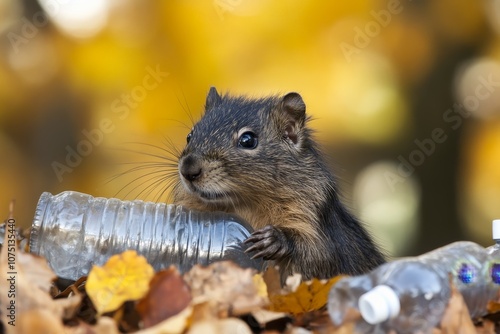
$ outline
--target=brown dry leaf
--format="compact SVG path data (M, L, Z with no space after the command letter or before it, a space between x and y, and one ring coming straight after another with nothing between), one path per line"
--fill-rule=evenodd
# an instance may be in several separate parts
M495 313L500 312L500 303L493 301L489 301L487 307L488 313L491 314Z
M15 326L7 326L7 334L14 333L64 333L64 327L62 322L58 315L51 312L49 309L37 308L38 309L33 309L20 313L17 317Z
M85 283L87 279L87 276L83 276L73 283L67 286L64 290L59 292L55 295L54 294L54 298L60 298L67 297L74 293L84 291L85 287Z
M269 266L265 271L262 276L267 288L267 293L277 293L282 290L281 282L281 278L279 270L279 267L275 266Z
M334 325L327 310L322 310L320 311L316 311L297 317L296 318L294 323L302 327L306 327L311 329L313 333L318 334L328 333L329 334L344 334L357 333L360 331L356 331L356 322L347 322L338 327Z
M95 325L91 325L85 322L80 322L77 326L65 327L65 334L119 334L119 332L116 323L112 318L106 317L99 317Z
M28 269L24 271L26 277L25 277L29 284L31 284L37 287L42 291L49 292L53 282L57 277L48 264L45 258L32 254L18 251L16 259L16 264L22 267Z
M150 289L144 298L139 301L136 308L143 322L144 328L151 327L180 312L186 308L191 301L191 296L189 288L180 275L178 271L175 267L170 267L169 269L158 272L153 278L150 283Z
M464 334L471 333L475 333L476 331L471 319L466 305L460 292L452 284L452 292L451 297L442 319L440 325L441 333L445 334L448 333Z
M496 333L495 328L495 323L491 321L484 319L486 320L483 320L481 325L480 326L476 326L476 334L494 334Z
M214 310L210 302L206 301L207 302L204 302L193 304L193 309L191 317L191 322L193 323L201 321L210 320L215 319L216 317Z
M214 313L224 315L230 313L234 315L238 315L248 313L263 306L267 303L267 299L258 292L262 290L259 284L259 280L254 278L254 270L250 269L244 269L231 262L225 261L221 262L216 262L206 267L198 265L193 267L189 272L184 275L185 282L190 286L194 304L202 303L207 301L213 305L212 309Z
M251 313L254 318L261 327L265 327L265 324L283 318L287 317L287 314L282 312L274 312L262 309L251 312Z
M207 320L194 323L186 334L235 334L233 333L242 334L251 334L253 333L245 322L237 318L228 318L224 319L219 319Z
M2 312L2 320L5 325L8 332L31 326L39 320L36 319L43 319L44 312L50 313L51 317L46 319L45 323L49 323L56 327L55 323L62 325L62 318L66 316L71 316L78 307L81 301L81 297L76 295L69 299L63 299L53 300L49 293L52 280L55 276L43 258L27 253L22 252L18 249L13 250L8 247L3 247L0 256L0 291L6 291L0 295L0 305L8 305L7 312Z
M189 323L193 310L193 306L188 306L183 310L179 313L161 322L156 325L140 331L136 332L136 334L180 334L184 333Z
M82 295L78 293L70 296L66 298L56 299L56 303L61 307L63 312L61 316L63 320L68 320L74 318L75 314L76 315L80 308L83 299Z
M153 268L149 265L144 257L140 256L134 251L130 250L117 255L112 256L103 267L94 266L88 276L85 289L99 314L113 311L120 307L125 301L132 300L136 300L143 297L149 289L149 283L154 274Z
M344 276L337 276L328 280L321 280L315 279L301 283L301 275L294 275L287 278L285 286L278 289L275 283L279 272L274 268L269 268L264 275L264 280L271 283L268 286L268 294L270 302L269 310L277 312L284 312L292 314L300 314L312 311L317 310L326 305L329 292L332 285Z

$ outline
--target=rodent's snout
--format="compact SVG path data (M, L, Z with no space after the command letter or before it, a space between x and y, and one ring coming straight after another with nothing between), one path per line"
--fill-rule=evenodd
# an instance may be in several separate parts
M202 172L202 168L201 159L196 157L197 156L189 155L185 156L180 162L179 166L179 170L181 174L185 179L189 181L193 181L201 176Z

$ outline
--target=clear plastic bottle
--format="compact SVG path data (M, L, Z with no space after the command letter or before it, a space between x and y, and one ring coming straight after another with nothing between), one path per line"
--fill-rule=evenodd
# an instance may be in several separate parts
M495 243L495 244L487 248L487 252L495 259L500 259L500 219L497 219L492 221L492 236Z
M356 330L360 332L373 333L384 333L394 330L398 333L413 333L420 332L427 333L438 324L443 315L451 293L448 282L433 268L413 258L407 258L401 260L390 262L379 267L367 275L371 280L373 287L360 295L355 302L362 318L356 322ZM339 291L333 288L329 297L329 311L333 321L337 325L332 315L338 312L332 301L338 298ZM357 294L358 295L365 289L360 289Z
M454 284L462 295L472 318L476 318L486 314L488 302L494 299L500 288L499 284L492 281L492 272L494 265L494 260L483 247L475 243L466 241L461 241L450 244L435 251L420 256L421 259L427 263L431 263L436 267L441 268L441 274L447 277L450 272Z
M372 324L371 329L364 332L386 332L392 329L399 333L425 332L429 331L439 323L448 303L451 292L449 281L451 277L455 286L461 291L472 317L476 317L485 314L488 302L496 297L500 286L491 282L492 268L494 263L484 248L472 242L463 241L454 243L417 257L405 258L382 265L366 275L371 281L373 287L360 296L360 292L366 287L354 286L344 283L344 287L348 286L359 290L356 294L350 293L356 301L350 301L348 305L356 304L363 320L357 320L357 326L366 328L367 324ZM340 291L343 287L333 286L330 294L328 307L332 320L336 325L340 325L338 319L345 318L346 308L334 300L350 295L344 291ZM347 278L352 280L360 278Z
M500 285L500 219L492 220L492 236L495 244L491 246L486 249L491 258L493 262L491 268L491 279L493 284ZM500 302L500 299L495 301Z
M337 326L351 322L355 322L355 333L372 333L375 327L366 322L361 316L358 306L358 300L362 295L373 288L373 284L372 277L368 275L360 275L362 276L346 277L338 281L331 289L328 301L328 309L332 322Z
M89 195L72 191L67 191L55 195L46 192L41 195L37 206L30 237L30 252L45 257L56 274L60 277L74 280L87 274L93 264L102 265L112 255L131 249L146 257L148 262L157 270L176 264L182 273L196 264L206 265L215 261L231 260L243 267L249 267L262 270L263 260L252 260L250 255L243 252L246 248L242 242L251 234L252 228L238 216L217 212L201 212L189 210L172 204L157 203L138 201L122 201L117 199L95 198Z

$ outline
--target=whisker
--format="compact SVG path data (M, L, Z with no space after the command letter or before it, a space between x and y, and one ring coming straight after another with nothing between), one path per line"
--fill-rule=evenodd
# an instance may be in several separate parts
M116 148L116 150L129 153L135 153L137 154L149 156L157 158L164 160L169 160L174 161L174 158L177 158L177 156L173 154L171 150L166 149L166 148L155 145L143 143L140 144L140 145L157 149L162 151L168 154L168 156L161 155L157 154L153 154L153 153L136 150L129 148ZM127 142L123 144L137 144L139 143L131 142Z
M181 88L180 91L184 100L184 104L180 101L179 97L176 93L175 95L177 100L179 104L182 108L190 120L192 125L196 124L195 123L191 110L190 110L188 102L183 90Z
M158 182L154 182L162 179L164 174L160 171L155 171L140 176L140 177L128 183L123 189L124 190L125 188L130 186L136 182L141 181L143 182L141 184L142 186L147 184L147 186L136 195L135 198L137 198L152 186L159 186ZM139 190L135 187L134 187L125 194L125 197L129 196L133 191Z
M122 182L120 189L116 192L115 197L120 194L126 198L129 197L139 198L144 197L158 201L158 200L172 196L171 191L178 187L179 181L178 166L178 162L181 152L168 136L163 136L159 145L144 142L130 141L124 142L118 147L114 147L115 151L123 152L144 159L144 161L121 161L113 164L121 167L117 174L107 179L104 183L108 184L120 178L125 178ZM186 124L180 123L187 127Z
M184 122L177 119L166 118L162 118L161 120L178 123L178 124L182 126L175 126L178 128L183 128L190 129L193 127Z
M159 167L163 169L160 170L165 170L170 171L173 173L171 174L176 174L177 169L177 165L166 165L161 163L153 164L149 164L149 163L144 165L142 164L128 169L115 175L105 182L105 184L108 184L113 181L120 177L139 171L157 168ZM127 163L122 163L125 164L129 164Z
M135 162L117 162L114 164L119 165L138 165L137 168L142 167L146 169L147 168L165 167L169 169L177 169L177 163L172 163L153 161L147 161L143 162L137 161L133 161Z
M164 174L159 174L161 175L155 175L150 178L147 182L150 182L147 187L146 187L137 194L136 197L138 197L145 193L149 198L150 192L147 191L150 189L154 189L158 187L163 185L164 183L160 181L164 181L166 179Z
M138 188L136 186L132 187L132 185L133 185L140 181L143 177L144 176L140 176L140 177L128 182L122 187L118 190L114 196L119 196L117 195L122 194L126 191L128 191L122 196L126 198L127 198L131 192L132 192ZM129 190L127 189L132 188Z
M178 159L181 155L181 150L175 146L171 138L164 136L163 135L164 145L170 149L166 150L168 149L164 149L173 156L177 158Z
M172 182L168 182L166 186L165 186L161 192L160 191L156 198L155 199L156 202L160 201L160 199L164 196L168 189L170 189L172 186ZM166 202L168 202L168 201L171 196L171 192L166 198Z
M146 194L148 197L152 196L153 192L158 189L157 193L153 196L155 202L158 202L161 198L162 195L171 187L172 183L172 181L167 181L168 178L159 176L157 177L161 180L153 183L149 185L145 191L148 190ZM164 181L166 182L161 182Z

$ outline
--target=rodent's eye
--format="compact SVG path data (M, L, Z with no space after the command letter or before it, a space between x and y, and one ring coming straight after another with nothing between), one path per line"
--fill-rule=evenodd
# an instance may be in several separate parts
M245 149L254 149L257 147L258 143L258 139L255 133L249 131L242 133L238 140L238 146Z
M187 143L189 143L192 137L192 132L191 132L187 135L186 139Z

